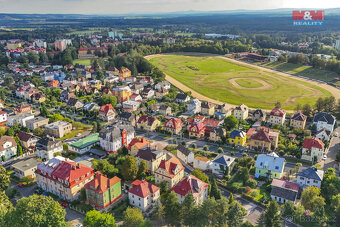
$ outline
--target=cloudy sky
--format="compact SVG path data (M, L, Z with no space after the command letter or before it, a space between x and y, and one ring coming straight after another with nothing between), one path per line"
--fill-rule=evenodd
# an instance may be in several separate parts
M204 11L229 10L243 9L252 10L266 9L283 8L316 8L333 8L340 7L340 0L0 0L0 13L69 13L92 14L119 14L142 13L170 12L191 10Z

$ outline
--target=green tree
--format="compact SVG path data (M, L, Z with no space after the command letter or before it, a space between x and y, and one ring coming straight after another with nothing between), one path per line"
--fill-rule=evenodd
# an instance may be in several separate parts
M208 176L205 175L202 171L198 169L194 169L191 173L191 175L195 176L196 177L206 183L210 184Z
M114 108L117 104L117 98L115 96L109 95L102 95L98 100L99 105L102 105L111 104Z
M312 107L308 104L305 104L302 108L302 113L308 117L311 116L312 111Z
M158 221L162 223L163 223L164 219L165 212L164 211L164 207L161 201L159 200L157 200L155 205L155 209L153 213L152 212L152 217L153 219Z
M320 224L324 223L326 220L326 216L324 206L318 206L315 211L314 214L314 219Z
M265 227L281 227L282 225L282 223L280 219L280 208L278 204L274 199L273 201L271 201L266 209L261 215L258 221L259 225Z
M185 197L183 202L181 205L181 219L185 225L191 225L192 223L192 218L191 220L193 209L194 211L195 205L195 201L193 195L190 193L188 193Z
M28 197L24 197L17 201L16 207L10 215L9 223L13 226L23 226L27 227L46 226L51 226L62 227L66 226L65 217L66 213L65 209L62 208L60 204L51 197L40 195L32 195Z
M138 170L137 167L137 162L135 158L131 156L128 156L124 161L122 166L121 169L121 173L124 179L128 181L133 180L136 178Z
M147 164L145 160L142 160L139 165L137 175L138 177L142 177L145 176L146 172L147 172L148 168Z
M6 190L10 183L10 177L7 173L6 169L4 167L0 166L0 191L2 191Z
M289 201L287 201L284 205L282 216L285 217L291 217L293 216L295 212L295 208L293 203Z
M111 214L103 212L103 213L100 212L96 210L92 210L88 212L87 212L83 222L84 227L110 227L117 226L115 222L115 219Z
M165 215L165 219L168 224L173 225L179 225L180 223L180 219L181 211L180 207L181 207L178 201L178 199L176 195L173 191L171 191L166 198L164 202L165 210L164 208Z
M210 177L211 188L210 193L210 197L214 197L216 199L214 200L218 200L221 199L222 195L221 191L218 187L216 181L217 180L213 177Z
M320 196L320 189L314 186L310 186L303 190L301 197L301 203L304 207L305 209L310 210L313 212L320 206L324 206L325 204L324 198Z
M49 113L47 107L45 105L41 105L43 106L40 108L40 115L44 117L47 117L48 113Z
M97 131L97 122L93 122L93 126L91 131L92 133L96 133Z
M236 128L236 127L239 123L239 122L235 117L234 115L231 115L227 117L224 120L224 127L227 128L225 129L229 131L235 128Z
M247 213L246 211L239 202L235 202L229 209L227 213L228 221L227 220L228 226L236 226L236 227L241 225L243 221L243 219L246 215Z
M231 204L234 203L235 199L234 201L233 193L230 193L229 198L229 202L227 203Z
M17 156L19 156L23 155L23 150L21 145L19 143L17 146Z
M144 218L141 210L137 208L133 207L128 207L124 213L124 219L123 217L124 222L123 226L128 227L135 227L140 225L144 223Z
M325 174L321 184L321 194L325 200L327 204L330 204L332 200L332 197L338 195L340 192L340 179L336 176L335 171L336 170L332 168L328 168Z
M5 221L5 217L8 212L12 212L10 211L14 208L13 207L12 203L9 200L4 191L0 190L0 226L6 226Z
M279 109L279 107L280 109L282 105L281 102L279 102L279 101L275 103L275 108Z
M10 136L14 136L15 133L13 129L12 128L8 128L6 132L6 135Z

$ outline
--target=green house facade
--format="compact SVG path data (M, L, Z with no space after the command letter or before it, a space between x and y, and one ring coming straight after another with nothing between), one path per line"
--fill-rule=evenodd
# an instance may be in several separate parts
M255 177L261 176L265 177L274 178L282 178L285 164L285 159L280 157L276 154L273 152L274 153L266 154L260 154L257 158L255 165L256 170L255 171Z
M89 182L85 185L86 199L87 203L88 203L99 209L102 209L108 206L120 198L121 198L121 179L117 177L114 177L110 179L105 176L101 173L97 171L96 175L93 180Z

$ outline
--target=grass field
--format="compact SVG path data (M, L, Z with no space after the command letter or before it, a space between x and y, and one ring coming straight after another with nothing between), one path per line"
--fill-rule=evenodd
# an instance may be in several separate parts
M328 82L333 80L333 79L338 77L337 73L325 70L323 70L315 69L310 66L293 64L292 63L274 62L269 62L271 63L267 63L261 64L264 66L275 69L281 71L290 73L295 75L299 75L311 78L311 79L315 79L324 81Z
M91 60L89 59L76 59L73 61L73 65L77 64L77 63L81 65L84 65L91 66Z
M245 66L235 63L223 58L204 56L174 55L163 55L152 58L150 62L158 67L168 75L195 91L205 96L221 102L226 102L230 104L238 105L243 103L253 108L262 108L269 109L273 108L276 102L281 102L283 108L289 110L293 110L298 103L302 105L307 103L314 104L319 97L331 96L331 93L320 87L306 82L279 75L275 73L268 72L252 67Z

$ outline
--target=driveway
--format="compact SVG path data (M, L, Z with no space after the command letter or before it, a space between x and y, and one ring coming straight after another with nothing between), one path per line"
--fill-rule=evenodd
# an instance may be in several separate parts
M65 215L66 220L70 222L71 226L75 226L79 224L82 224L83 222L84 216L81 214L75 211L68 208L66 208L66 217Z
M327 154L327 158L326 160L321 162L321 166L322 164L325 172L328 168L337 168L338 166L337 162L335 161L337 153L340 147L340 127L339 127L334 130L333 135L337 132L339 134L337 137L333 136L330 141L329 149ZM339 171L336 172L338 172L337 176L339 176Z

